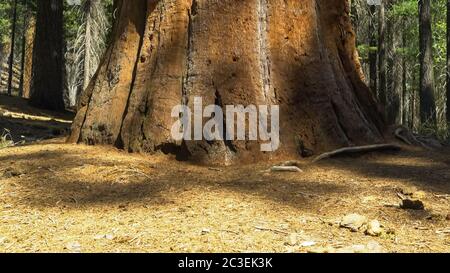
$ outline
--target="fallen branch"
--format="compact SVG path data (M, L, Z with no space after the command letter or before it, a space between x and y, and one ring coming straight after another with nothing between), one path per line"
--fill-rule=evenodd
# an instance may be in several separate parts
M287 235L290 233L276 229L268 228L257 226L255 226L255 229L262 231L268 231L276 233L285 234L283 235Z
M295 166L273 166L270 170L273 172L304 172L301 169Z
M341 148L331 152L324 153L317 157L313 160L313 163L317 162L321 160L333 157L344 154L365 153L377 151L381 151L392 150L396 151L401 150L401 147L395 144L377 144L375 145L360 146L352 147Z

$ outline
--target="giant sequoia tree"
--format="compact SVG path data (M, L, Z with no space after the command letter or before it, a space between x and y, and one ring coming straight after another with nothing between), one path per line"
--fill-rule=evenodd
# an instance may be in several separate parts
M348 0L244 0L145 0L131 1L119 0L111 44L95 76L81 97L78 112L69 141L96 144L114 145L132 152L155 152L174 153L198 161L219 163L248 162L297 155L304 156L339 147L381 142L384 123L373 95L363 81L355 45L355 36L351 28ZM202 96L204 104L229 105L280 105L280 131L281 147L274 153L262 153L257 142L247 141L175 141L171 138L170 129L175 120L171 116L172 107L181 104L192 105L194 97Z

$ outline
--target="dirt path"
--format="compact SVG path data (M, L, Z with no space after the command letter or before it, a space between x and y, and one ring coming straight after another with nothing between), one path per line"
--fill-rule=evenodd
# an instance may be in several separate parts
M450 246L450 167L449 148L436 153L407 147L400 153L376 153L363 156L328 160L318 164L303 163L303 173L272 173L267 171L271 164L215 168L204 167L175 161L165 156L153 156L131 155L111 148L64 144L62 138L29 145L0 149L0 252L79 252L249 252L366 251L408 252L450 252ZM378 238L339 227L341 217L354 212L382 223L385 232ZM412 189L419 194L427 209L418 211L399 209L397 192Z

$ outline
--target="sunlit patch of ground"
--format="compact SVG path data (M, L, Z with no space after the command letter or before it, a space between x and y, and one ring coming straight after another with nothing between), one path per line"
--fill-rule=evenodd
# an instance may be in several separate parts
M1 143L1 136L6 136L8 141L12 141L14 143L28 143L57 137L66 134L69 130L74 113L70 112L59 113L50 111L42 110L29 106L28 101L24 99L4 95L0 95L0 141Z
M64 138L52 139L57 135L66 134L74 113L62 114L39 110L29 106L25 100L0 95L0 129L8 129L14 141L0 148L0 252L273 252L305 252L322 247L338 249L377 242L385 252L450 252L450 246L450 168L450 149L433 152L404 147L401 153L376 153L363 156L327 160L317 164L302 164L303 173L267 173L271 164L211 168L175 161L163 155L146 156L128 154L111 148L64 144ZM360 232L354 233L335 224L348 213L358 213L372 219L378 219L390 233L376 238ZM424 194L425 211L403 210L397 207L399 190L412 187ZM19 146L3 148L14 144Z
M151 156L131 155L110 148L63 144L61 140L28 146L0 149L0 252L7 252L192 252L196 251L205 252L307 252L311 247L301 247L302 242L314 242L316 247L322 246L343 247L377 241L387 252L450 252L450 234L441 231L449 230L450 222L446 218L449 212L450 176L448 150L436 153L410 149L394 154L374 154L357 157L328 160L316 165L304 164L302 173L267 173L270 164L216 168L209 168L170 160L164 156ZM355 212L377 220L395 233L376 237L352 232L333 224L343 216ZM392 206L399 203L397 189L412 186L425 193L426 211L403 210ZM298 242L292 247L292 234L296 235Z

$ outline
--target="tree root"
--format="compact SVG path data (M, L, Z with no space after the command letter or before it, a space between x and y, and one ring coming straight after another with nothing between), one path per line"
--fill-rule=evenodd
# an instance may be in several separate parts
M351 147L341 148L331 152L324 153L320 155L313 160L313 163L329 158L344 154L363 153L365 153L377 151L382 151L391 150L396 151L401 150L401 147L395 144L375 144L377 145L373 145L361 146Z
M405 143L411 146L421 146L426 149L429 150L433 150L433 148L417 138L416 136L407 129L401 126L394 131L394 133L395 137Z

